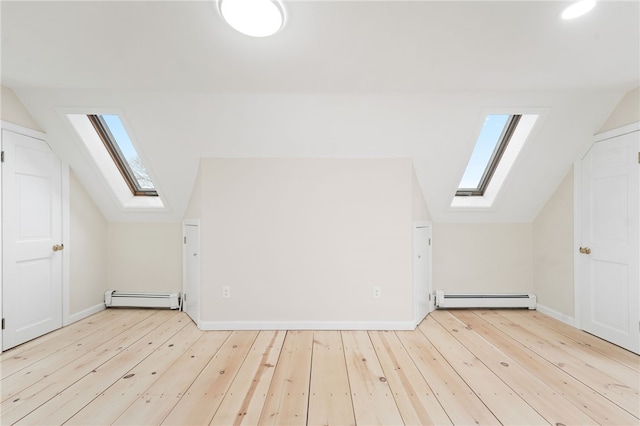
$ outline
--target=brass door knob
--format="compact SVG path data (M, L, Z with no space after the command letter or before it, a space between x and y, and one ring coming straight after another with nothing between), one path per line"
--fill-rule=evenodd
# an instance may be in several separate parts
M579 252L583 254L587 254L587 255L591 253L591 249L588 247L580 247L579 250Z
M54 252L63 250L64 249L64 245L62 244L55 244L57 245L53 245L52 249Z

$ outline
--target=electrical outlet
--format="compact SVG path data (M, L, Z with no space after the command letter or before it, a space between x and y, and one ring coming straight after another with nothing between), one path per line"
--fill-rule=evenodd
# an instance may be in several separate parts
M373 297L376 298L380 298L381 296L381 287L379 286L374 286L373 289Z
M222 289L222 297L225 298L229 298L231 297L230 286L223 286Z

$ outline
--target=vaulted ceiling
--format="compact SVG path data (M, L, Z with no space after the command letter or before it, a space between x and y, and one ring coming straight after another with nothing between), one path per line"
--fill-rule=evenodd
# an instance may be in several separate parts
M558 18L567 2L551 1L300 1L286 2L287 20L285 28L273 37L257 39L244 36L225 26L213 1L1 1L2 84L13 89L46 133L57 152L68 162L110 220L180 220L186 208L200 157L411 157L434 221L493 222L530 222L623 95L640 84L640 3L636 1L601 1L590 14L570 22ZM169 209L161 213L125 212L120 208L63 115L68 112L117 112L123 115ZM449 207L486 112L538 112L542 116L492 209L457 212Z

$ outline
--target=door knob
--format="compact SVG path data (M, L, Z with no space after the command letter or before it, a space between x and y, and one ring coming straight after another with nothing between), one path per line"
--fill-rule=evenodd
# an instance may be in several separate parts
M588 247L580 247L579 250L580 253L585 254L589 254L591 253L591 249Z
M52 249L54 252L63 250L64 249L64 245L62 244L55 244L57 245L53 245Z

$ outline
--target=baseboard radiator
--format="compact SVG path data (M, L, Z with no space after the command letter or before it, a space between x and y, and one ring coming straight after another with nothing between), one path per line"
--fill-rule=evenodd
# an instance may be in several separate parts
M131 292L125 292L109 290L105 294L105 303L106 307L132 307L155 308L161 308L178 309L180 306L180 293Z
M436 291L436 307L440 309L457 308L521 308L536 309L537 301L535 294L447 294L443 291Z

